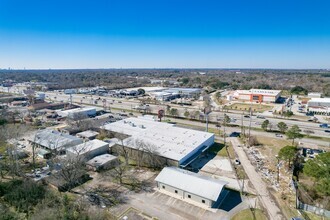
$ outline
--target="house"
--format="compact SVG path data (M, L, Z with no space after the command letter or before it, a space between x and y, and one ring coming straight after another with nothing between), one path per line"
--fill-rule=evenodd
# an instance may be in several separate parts
M215 179L210 177L195 173L175 167L165 167L158 175L155 180L157 183L157 187L159 191L172 196L202 207L211 208L218 205L223 201L224 197L220 196L223 189L227 183L223 181Z

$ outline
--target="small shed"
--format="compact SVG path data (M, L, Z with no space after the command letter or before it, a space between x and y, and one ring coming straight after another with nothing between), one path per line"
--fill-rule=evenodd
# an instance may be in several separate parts
M96 137L99 133L95 131L89 130L85 131L84 131L76 134L77 137L82 138L86 140L92 140L96 138Z
M93 139L95 140L88 141L84 143L71 147L66 150L66 153L68 157L83 157L85 161L87 161L97 156L108 153L109 151L109 144L105 142L101 141L97 139Z
M117 157L110 154L102 154L104 155L97 156L90 160L86 162L86 164L87 168L96 171L110 169L116 166L119 162Z

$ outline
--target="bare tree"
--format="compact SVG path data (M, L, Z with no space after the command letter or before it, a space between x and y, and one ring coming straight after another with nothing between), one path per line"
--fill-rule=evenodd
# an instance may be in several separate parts
M125 148L124 141L128 136L124 134L119 133L115 133L113 134L115 138L117 138L120 142L119 147L119 151L118 153L123 156L125 160L125 164L128 165L129 163L129 151L126 146Z
M12 175L13 173L13 178L16 176L20 176L22 175L21 170L21 165L19 159L20 159L20 155L24 153L23 151L19 149L19 139L28 131L28 127L26 125L16 124L15 125L12 124L8 125L1 126L0 131L0 142L6 146L6 150L8 157L9 160L1 166L0 165L2 177L4 173L7 169Z
M166 160L160 156L156 146L152 144L145 141L138 139L134 139L136 140L131 140L131 144L133 144L137 150L136 161L138 166L146 166L157 169L162 167L166 164Z
M74 146L69 149L73 152L73 155L67 155L64 157L54 157L53 162L58 163L61 165L61 169L58 173L59 177L64 181L67 186L68 190L71 191L71 188L75 186L76 184L80 185L82 178L86 173L85 161L86 159L83 154L84 152L88 151L88 146L87 148L86 142L84 146L80 147L78 147Z

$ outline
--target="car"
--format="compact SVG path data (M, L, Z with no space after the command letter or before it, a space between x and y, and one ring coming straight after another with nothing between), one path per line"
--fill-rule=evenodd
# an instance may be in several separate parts
M236 165L240 165L241 163L239 159L235 159L235 163Z
M330 130L325 130L324 132L330 133Z
M263 116L258 115L257 118L261 119L265 119L265 117Z
M328 128L330 126L328 124L324 123L325 124L320 124L319 127L322 128Z
M310 130L304 130L302 131L308 134L311 134L316 133L314 131Z
M244 118L250 118L250 116L248 115L244 115Z
M283 137L283 135L281 134L275 134L276 137Z

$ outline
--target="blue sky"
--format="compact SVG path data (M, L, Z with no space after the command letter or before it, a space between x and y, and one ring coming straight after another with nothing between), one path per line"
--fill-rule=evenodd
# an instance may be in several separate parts
M254 68L330 68L330 0L179 0L34 0L0 0L0 68L86 68Z

